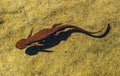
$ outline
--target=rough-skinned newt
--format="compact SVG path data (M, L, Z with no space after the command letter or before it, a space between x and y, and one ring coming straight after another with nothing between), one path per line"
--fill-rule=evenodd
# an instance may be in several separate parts
M40 44L38 41L42 40L49 36L53 34L58 35L59 33L59 32L63 31L67 28L73 28L79 30L88 34L95 34L100 32L104 29L106 25L103 26L100 30L93 32L87 31L79 27L72 25L59 23L58 24L54 24L52 28L49 28L41 30L32 36L32 34L33 28L31 31L30 36L29 34L28 38L24 39L20 39L16 44L16 48L21 49L23 49L30 45L35 46L44 46L44 44Z

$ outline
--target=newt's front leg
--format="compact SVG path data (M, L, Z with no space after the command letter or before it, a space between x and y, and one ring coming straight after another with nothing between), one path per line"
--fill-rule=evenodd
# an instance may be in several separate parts
M32 35L34 28L35 27L33 27L30 32L30 33L27 38L30 38Z
M32 46L44 46L44 44L40 44L39 42L35 42L30 45Z

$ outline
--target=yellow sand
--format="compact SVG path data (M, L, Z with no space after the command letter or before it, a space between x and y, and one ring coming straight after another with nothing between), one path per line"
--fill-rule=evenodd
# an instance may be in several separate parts
M120 76L120 1L118 0L0 0L0 76ZM110 23L111 27L110 31L105 37L101 38L97 38L91 37L82 33L72 33L72 34L66 41L62 41L57 45L46 50L50 50L54 52L47 53L49 52L38 52L37 54L33 55L29 55L25 53L26 49L20 50L16 48L15 47L16 42L20 39L22 38L26 38L29 34L32 28L35 27L33 34L45 28L49 28L56 23L65 23L72 24L90 31L94 31L99 29L105 25L106 23ZM101 34L105 32L105 30L101 33Z

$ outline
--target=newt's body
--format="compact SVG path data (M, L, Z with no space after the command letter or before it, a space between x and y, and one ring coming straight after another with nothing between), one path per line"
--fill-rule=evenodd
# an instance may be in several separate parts
M95 32L93 32L87 31L76 26L70 25L56 24L51 28L47 29L44 29L38 32L32 36L31 37L32 33L32 31L30 34L28 38L19 40L16 45L16 48L23 49L29 45L32 45L30 44L37 46L42 46L44 45L37 42L40 40L42 40L49 36L53 34L54 34L58 35L55 33L58 33L62 31L64 31L64 29L68 28L72 28L85 32L89 34L95 34L102 31L105 27L105 26L101 29Z

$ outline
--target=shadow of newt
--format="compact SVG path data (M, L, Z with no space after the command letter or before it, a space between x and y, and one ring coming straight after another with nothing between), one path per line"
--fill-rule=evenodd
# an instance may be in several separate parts
M25 54L31 55L35 55L39 52L45 52L50 53L54 51L46 50L47 49L53 47L57 45L63 40L67 40L70 36L72 33L83 33L89 36L96 38L102 38L106 36L110 31L110 24L108 24L108 26L106 30L102 35L98 36L93 35L83 31L81 31L77 29L71 29L65 32L61 32L59 35L55 35L53 34L48 37L44 39L39 41L41 43L45 45L43 46L36 46L28 47L25 52L27 53Z

